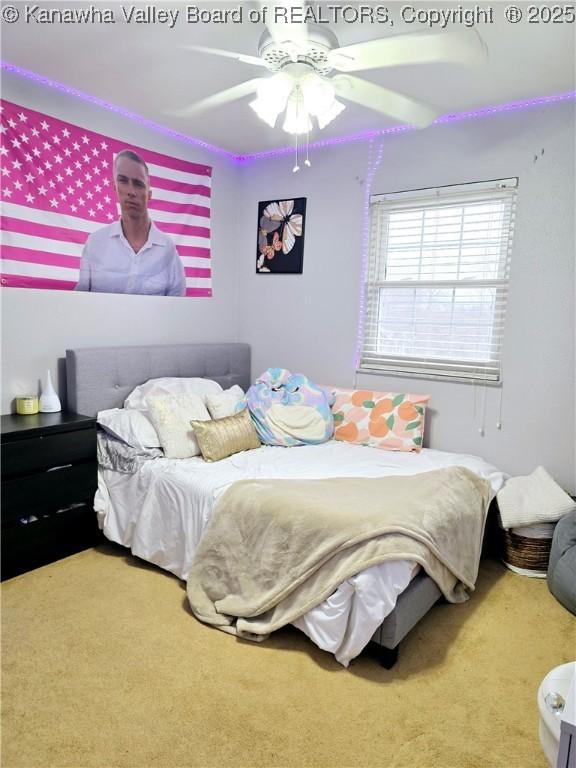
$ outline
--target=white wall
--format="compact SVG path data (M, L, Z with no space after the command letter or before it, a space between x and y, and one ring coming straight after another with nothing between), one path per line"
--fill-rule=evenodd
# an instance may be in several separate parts
M503 359L504 388L386 376L358 375L357 385L373 389L432 393L432 410L428 425L428 444L434 448L480 454L512 474L528 473L541 463L567 488L575 488L574 389L574 140L574 105L562 104L457 123L385 139L383 158L371 191L379 193L498 178L519 177L517 215ZM240 338L253 346L253 375L273 365L301 371L320 382L348 386L353 384L360 293L363 219L363 186L367 170L368 144L353 144L318 150L312 154L312 167L292 175L292 156L251 164L242 170L239 239L244 257L240 275ZM294 196L308 197L303 272L301 276L255 274L257 201ZM502 395L502 430L496 429Z
M92 346L237 340L238 292L235 255L230 243L233 236L238 173L237 167L225 159L152 130L116 114L47 87L41 86L11 74L2 73L2 97L8 100L131 143L193 161L213 165L212 198L212 298L185 298L96 294L14 288L2 290L2 413L11 412L15 395L38 391L38 381L48 367L57 378L60 395L64 394L64 368L57 362L64 357L66 348Z

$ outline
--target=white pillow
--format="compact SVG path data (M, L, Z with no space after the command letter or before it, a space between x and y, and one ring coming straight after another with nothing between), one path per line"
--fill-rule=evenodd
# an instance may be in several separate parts
M191 420L210 421L210 415L200 397L194 394L181 394L150 398L148 401L150 417L159 436L161 445L167 458L187 458L201 453L192 428L190 424Z
M210 414L213 419L217 419L227 417L233 415L239 411L238 404L245 399L245 394L240 386L235 385L230 388L219 393L207 396L206 401L206 405Z
M107 432L132 447L140 449L147 448L160 448L161 444L157 433L149 418L143 413L137 410L128 410L116 408L99 412L97 416L97 422Z
M222 387L215 381L202 378L185 378L165 377L150 380L136 387L125 400L124 405L125 409L137 409L143 411L148 410L147 399L161 396L194 394L199 396L203 402L208 395L212 395L222 392Z

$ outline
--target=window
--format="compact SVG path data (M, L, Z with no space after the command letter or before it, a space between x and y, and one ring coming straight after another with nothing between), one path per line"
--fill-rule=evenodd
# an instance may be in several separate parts
M514 219L517 179L510 179L425 190L371 196L370 201L370 239L368 273L366 277L362 341L359 370L418 376L494 381L500 381L500 364Z

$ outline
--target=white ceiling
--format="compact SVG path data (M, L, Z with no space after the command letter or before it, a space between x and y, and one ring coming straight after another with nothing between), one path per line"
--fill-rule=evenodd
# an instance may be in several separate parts
M187 24L184 2L133 3L105 2L82 3L53 1L37 3L42 8L76 8L91 5L114 10L117 24L40 24L22 19L25 3L15 2L22 12L20 22L2 25L2 59L122 107L168 127L239 154L286 146L292 139L278 127L273 130L260 121L248 107L248 97L193 118L176 117L170 113L214 93L263 74L267 71L233 60L185 50L187 44L208 46L257 55L258 40L265 27L248 21L248 11L259 6L252 2L197 2L202 9L236 9L243 5L243 24ZM489 63L477 71L449 65L411 66L356 74L440 108L444 112L457 112L575 90L575 24L510 23L503 18L507 2L493 1L494 23L476 26L489 51ZM394 26L355 22L329 25L343 45L426 29L423 25L402 23L398 16L405 1L387 3ZM311 136L311 140L388 127L395 123L378 113L348 102L347 109L326 129ZM120 5L180 10L180 16L173 30L162 24L127 24L123 19ZM419 8L490 8L488 4L447 3L413 3ZM324 5L325 18L331 18L329 6L365 6L369 3L311 3L314 9ZM462 31L462 26L450 25L449 31ZM526 14L528 3L516 3Z

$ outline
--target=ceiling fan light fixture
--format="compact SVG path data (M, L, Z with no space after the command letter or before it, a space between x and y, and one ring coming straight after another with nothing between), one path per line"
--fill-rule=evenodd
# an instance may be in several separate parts
M262 79L259 83L257 89L257 98L249 104L250 106L258 116L261 119L271 127L275 126L277 118L286 107L287 102L294 85L293 79L288 75L284 73L278 73L271 77Z
M302 134L307 133L313 128L309 113L304 106L301 92L299 86L296 86L289 97L283 126L283 130L291 134Z
M331 122L345 109L345 105L341 102L336 99L335 98L330 108L324 112L316 115L318 122L319 128L322 129Z
M315 116L322 114L329 111L333 105L335 100L335 89L331 82L321 77L315 73L311 73L301 78L299 83L302 93L304 106L308 113Z
M262 99L256 98L255 100L249 103L249 105L260 119L272 128L275 126L278 116L282 110L278 110L274 107L272 107Z
M267 77L251 79L203 99L182 111L182 115L196 115L207 109L256 93L257 97L250 105L259 118L273 128L284 111L283 130L296 136L309 133L314 119L320 130L332 122L345 108L337 97L369 109L408 126L425 127L439 118L440 111L425 103L349 73L371 69L389 68L419 64L476 64L486 61L486 47L476 30L472 30L470 35L421 31L403 35L381 37L341 47L335 34L311 14L306 14L308 0L280 0L273 13L265 13L273 8L267 3L263 3L259 20L264 22L267 28L258 42L258 56L200 46L185 46L194 50L219 55L264 68L273 74Z
M346 106L338 101L335 96L335 88L333 83L315 73L311 73L301 78L299 85L301 89L303 103L304 107L308 114L316 117L320 129L322 129L338 116Z

